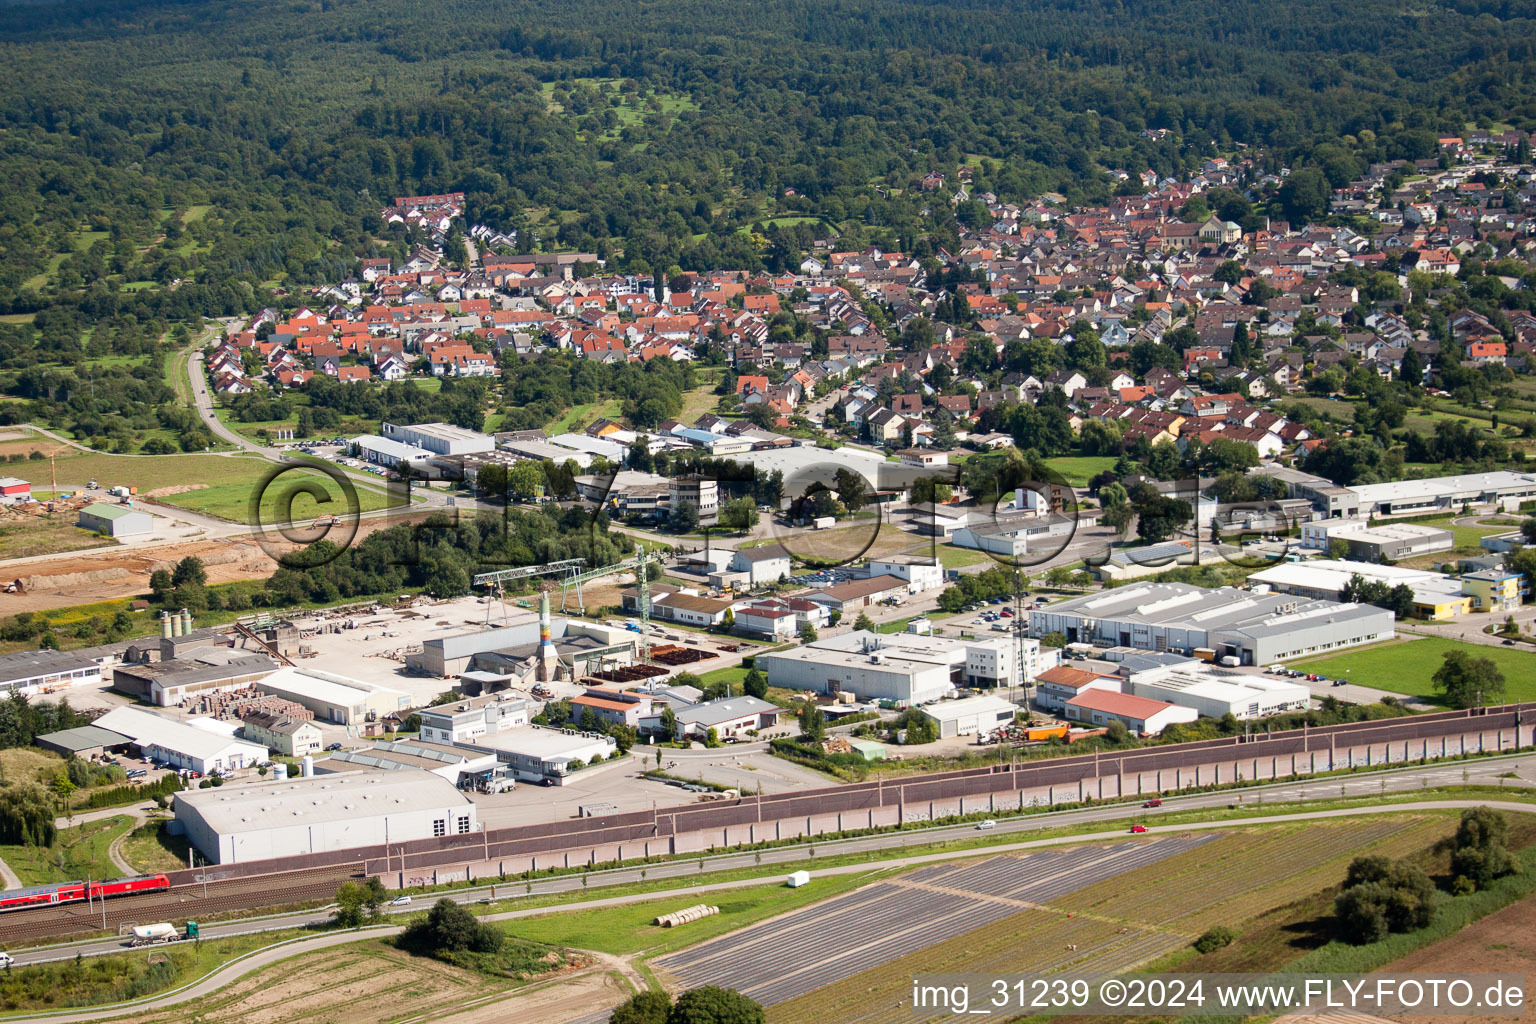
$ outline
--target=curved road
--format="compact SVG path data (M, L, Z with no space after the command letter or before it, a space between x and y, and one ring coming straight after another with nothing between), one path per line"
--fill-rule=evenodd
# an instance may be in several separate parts
M1224 808L1237 801L1257 804L1372 796L1463 784L1521 787L1536 787L1536 754L1525 753L1458 761L1164 798L1161 813L1207 808ZM696 878L709 872L802 861L814 857L895 849L969 836L975 831L973 825L961 824L883 833L846 840L830 840L730 854L675 860L643 866L555 876L531 882L504 882L443 893L456 901L471 903L501 888L498 899L551 894L665 878ZM998 819L994 834L1024 833L1070 825L1108 822L1132 818L1151 819L1161 812L1144 810L1137 801ZM310 910L218 923L203 928L204 937L297 928L327 920L329 914ZM119 938L82 940L14 952L18 965L119 952L123 947ZM195 906L188 906L188 916L195 917ZM1499 778L1513 772L1514 779Z
M194 983L172 993L106 1008L71 1010L8 1018L14 1020L44 1021L53 1024L75 1024L162 1009L210 995L242 977L290 957L356 941L361 937L387 937L399 934L404 926L385 925L294 940L260 950L218 968ZM1458 810L1482 805L1513 813L1536 813L1536 805L1509 801L1439 800L1331 810L1148 827L1148 834L1168 834L1360 815L1433 810ZM996 845L980 849L924 854L869 863L845 865L817 870L819 875L846 875L985 855L1123 837L1124 829ZM665 892L632 894L561 905L562 912L644 902L666 897ZM773 875L693 886L686 889L689 894L755 886L773 881L779 875ZM556 908L537 907L486 915L484 920L503 921L549 913ZM54 959L71 959L72 954Z

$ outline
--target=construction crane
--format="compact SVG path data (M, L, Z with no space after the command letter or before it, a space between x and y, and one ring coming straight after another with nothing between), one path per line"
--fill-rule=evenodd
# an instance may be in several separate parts
M472 584L476 586L483 585L493 587L502 607L504 623L507 621L505 606L504 585L508 581L546 575L562 574L568 577L578 574L582 566L586 564L585 559L578 558L558 561L546 564L520 567L477 574L472 579ZM490 625L492 605L487 604L487 626Z
M648 551L642 546L634 557L618 563L567 576L561 580L562 593L561 610L566 612L568 594L573 587L577 595L579 613L586 614L581 585L591 581L619 573L632 571L636 573L640 621L639 640L637 646L637 660L642 662L648 657L650 642L649 624L651 608L649 596L649 583L647 568L650 563L659 560L660 556Z

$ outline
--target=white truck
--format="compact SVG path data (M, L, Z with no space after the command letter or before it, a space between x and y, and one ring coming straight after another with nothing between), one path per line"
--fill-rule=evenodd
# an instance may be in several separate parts
M175 925L165 922L133 927L130 946L142 946L198 938L199 931L197 923L189 921L184 932L178 930Z

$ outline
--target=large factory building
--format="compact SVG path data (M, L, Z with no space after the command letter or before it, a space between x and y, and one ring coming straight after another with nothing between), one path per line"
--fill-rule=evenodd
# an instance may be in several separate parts
M1140 583L1051 605L1030 614L1029 631L1035 638L1059 632L1069 641L1189 654L1208 648L1218 658L1231 657L1245 665L1266 665L1279 660L1392 638L1395 634L1393 613L1370 605L1303 599L1292 595L1264 594L1230 588L1212 589L1177 583Z
M409 841L478 831L475 805L447 780L433 772L372 770L247 785L183 791L175 796L176 822L193 845L213 863L234 863Z

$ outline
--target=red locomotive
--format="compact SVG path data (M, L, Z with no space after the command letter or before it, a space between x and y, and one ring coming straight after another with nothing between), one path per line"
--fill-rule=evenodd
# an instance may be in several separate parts
M169 890L170 884L166 874L151 875L87 882L75 881L23 888L0 892L0 911L11 910L101 899L144 892Z

